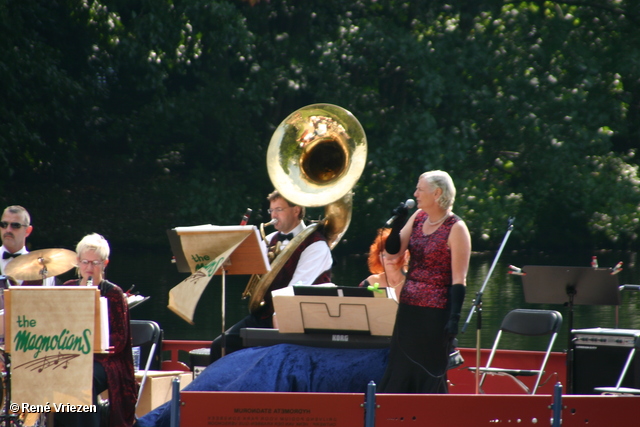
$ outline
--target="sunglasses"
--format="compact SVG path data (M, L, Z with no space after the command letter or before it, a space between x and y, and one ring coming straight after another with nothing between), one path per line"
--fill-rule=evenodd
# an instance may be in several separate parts
M18 230L22 227L26 227L30 226L27 224L23 224L15 222L11 222L11 223L5 221L1 221L3 222L0 222L0 228L5 229L9 227L9 226L14 229Z

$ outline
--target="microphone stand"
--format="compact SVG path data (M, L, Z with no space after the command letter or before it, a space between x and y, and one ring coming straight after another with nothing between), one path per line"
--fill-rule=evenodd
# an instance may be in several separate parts
M480 361L481 347L482 311L482 297L484 290L502 252L507 240L513 229L513 223L516 218L510 217L508 221L507 231L490 269L481 288L477 293L466 321L461 330L462 333L464 333L475 311L478 312L477 320L476 343L476 350L475 393L479 395L480 379Z

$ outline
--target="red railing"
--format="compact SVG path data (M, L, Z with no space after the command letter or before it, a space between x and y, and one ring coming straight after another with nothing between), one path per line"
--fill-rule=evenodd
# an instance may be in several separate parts
M164 371L190 371L189 366L182 361L189 358L189 351L201 348L209 348L212 342L210 341L184 340L163 340L162 342L163 360L161 369ZM170 358L167 360L164 356L165 352L170 353Z

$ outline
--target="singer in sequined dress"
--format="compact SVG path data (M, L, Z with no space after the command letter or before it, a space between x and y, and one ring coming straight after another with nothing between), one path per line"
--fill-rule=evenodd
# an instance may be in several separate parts
M121 288L105 279L104 272L109 261L110 249L107 240L101 235L94 233L84 237L77 245L79 279L65 282L64 286L98 286L101 296L107 298L109 313L109 344L111 348L108 354L94 354L93 375L93 404L97 404L99 394L108 389L109 403L109 427L131 427L134 423L138 387L135 381L132 352L132 344L130 330L130 319L127 301ZM55 427L100 427L100 410L96 413L56 413L55 418Z
M399 304L391 344L388 364L379 389L382 393L448 393L447 376L448 357L452 342L458 332L458 323L466 289L466 282L471 250L470 234L464 221L452 212L456 191L454 184L448 173L441 171L429 171L420 176L414 193L418 208L403 227L408 211L397 217L385 245L385 256L398 257L408 249L411 255L406 280L399 298Z

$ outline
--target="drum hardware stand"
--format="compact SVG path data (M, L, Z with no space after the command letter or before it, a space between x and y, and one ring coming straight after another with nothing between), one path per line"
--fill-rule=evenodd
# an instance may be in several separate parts
M5 421L1 423L6 427L16 424L11 421L18 419L18 415L15 413L11 413L10 409L11 401L11 361L9 353L3 352L5 371L1 373L0 386L4 385L5 394L4 397L4 413L0 414L0 419ZM1 309L4 310L4 291L7 287L7 276L0 276L0 300L2 303Z
M10 357L9 353L4 353L5 365L5 370L7 371L2 373L3 379L5 383L5 391L6 389L4 407L5 405L4 413L0 416L4 421L3 426L8 427L14 425L16 425L15 421L18 417L17 413L12 413L10 409L11 403L11 364Z
M46 265L45 260L43 257L39 257L41 258L38 258L38 262L42 264L43 268L39 272L42 277L43 283L43 287L47 276L48 271Z
M478 311L477 321L476 344L476 359L475 382L475 393L479 394L480 369L481 343L481 336L482 322L481 318L482 310L482 297L484 290L501 254L506 243L513 229L513 223L516 218L510 217L508 221L507 231L490 269L481 288L477 293L467 319L460 332L464 333L475 311Z

